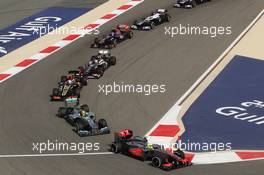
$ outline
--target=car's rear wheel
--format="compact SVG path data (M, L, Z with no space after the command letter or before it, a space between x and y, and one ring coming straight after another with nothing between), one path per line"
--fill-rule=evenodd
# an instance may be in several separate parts
M80 81L83 86L87 86L87 84L88 84L86 79L83 77L80 79Z
M193 0L191 4L193 6L191 7L196 7L197 5L197 4L196 0Z
M155 23L153 22L151 22L150 27L152 29L156 28L155 27Z
M133 32L131 30L128 34L128 38L131 39L133 38Z
M110 61L110 65L116 65L116 57L112 56L111 55Z
M97 68L97 73L100 77L99 78L103 76L104 72L104 68L101 66Z
M77 132L84 129L84 126L80 119L76 121L75 124L75 131L77 131Z
M185 155L184 152L178 149L179 150L177 150L173 153L177 155L182 159L185 159Z
M79 99L80 97L81 90L78 88L76 88L74 92L75 96L76 95Z
M67 108L64 107L60 107L58 110L57 116L62 118L67 115Z
M53 88L52 95L57 96L59 95L59 89L57 88Z
M105 119L102 119L98 120L98 125L99 129L106 128L107 126L107 121Z
M67 80L67 76L61 76L61 82L66 82Z

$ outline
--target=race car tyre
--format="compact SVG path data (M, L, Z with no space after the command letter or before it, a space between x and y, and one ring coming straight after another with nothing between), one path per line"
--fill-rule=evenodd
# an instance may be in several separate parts
M57 116L61 118L62 118L67 115L67 108L64 107L60 107L58 110Z
M196 0L193 0L192 3L192 7L196 7L197 5L197 4Z
M80 79L80 81L83 86L87 86L87 84L88 84L86 79L83 77Z
M152 29L156 28L155 27L155 23L153 22L151 22L150 27Z
M99 119L98 124L99 129L106 128L107 126L107 121L104 119Z
M85 69L84 68L83 66L79 66L78 69L81 73L83 73Z
M75 92L75 94L79 99L81 96L81 89L77 88L76 87L74 94Z
M76 121L75 124L75 131L77 131L77 132L84 129L83 123L82 123L80 119Z
M59 89L57 88L53 88L52 95L57 96L59 95Z
M121 148L119 144L114 143L110 145L112 146L110 148L111 152L115 153L116 154L120 153L121 152Z
M94 121L95 123L96 121L96 117L97 116L93 115L89 117Z
M89 106L86 104L84 104L80 106L80 109L84 110L85 112L89 112Z
M61 76L61 82L66 82L67 80L67 76Z
M178 150L175 151L174 154L178 155L180 158L185 159L185 155L184 152L178 149Z
M128 35L128 39L132 39L133 37L133 32L131 30Z
M166 15L166 22L170 22L170 16L168 15Z
M153 157L152 160L152 165L155 167L160 168L163 162L162 158L161 158L157 156L155 157Z
M116 65L116 57L112 56L111 55L110 61L110 65Z
M112 44L109 45L110 50L111 49L115 48L117 44L117 40L115 39Z
M94 41L93 45L92 43L90 47L93 48L99 48L99 42L100 42L99 38L96 37L94 40Z
M102 77L104 73L104 68L100 66L100 67L97 68L97 72L100 76L98 78Z

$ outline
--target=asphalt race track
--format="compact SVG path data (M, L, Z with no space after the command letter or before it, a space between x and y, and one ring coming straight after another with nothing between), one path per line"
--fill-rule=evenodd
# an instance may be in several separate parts
M148 14L157 8L168 8L172 18L171 22L158 27L149 32L135 32L134 38L119 45L111 53L117 57L117 65L108 69L100 80L91 80L88 86L83 89L80 102L89 104L91 110L107 119L112 130L127 128L133 129L137 135L144 135L209 66L229 45L256 16L263 9L264 1L260 0L215 0L191 10L177 9L172 8L173 0L145 0L145 2L134 9L103 26L101 33L108 31L119 23L130 23L134 20ZM81 39L54 54L19 74L4 82L0 86L0 96L1 100L0 111L1 118L0 127L0 154L32 154L32 142L38 142L57 139L68 142L99 142L101 146L101 151L107 151L107 144L111 143L113 135L108 135L85 138L80 138L73 132L68 124L55 116L58 107L63 104L49 102L49 95L61 76L69 70L84 64L98 50L89 48L94 36L90 36ZM263 161L248 162L229 164L194 166L173 171L167 173L152 167L145 163L120 155L97 155L95 156L23 158L0 158L0 174L10 175L19 174L57 175L88 174L113 174L118 175L127 174L131 175L140 174L172 174L205 175L220 174L258 175L263 173ZM176 26L180 24L189 24L203 26L232 26L232 35L212 39L204 36L186 36L172 38L164 35L165 26ZM147 96L137 94L112 94L108 96L98 93L98 85L111 84L113 81L138 84L166 84L166 93Z

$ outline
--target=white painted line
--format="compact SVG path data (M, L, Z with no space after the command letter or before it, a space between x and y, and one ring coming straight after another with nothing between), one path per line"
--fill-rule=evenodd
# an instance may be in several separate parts
M234 152L230 152L232 151L228 152L222 152L204 153L199 153L195 154L195 155L192 161L195 164L212 164L223 163L227 163L241 161L241 160L238 155Z
M224 58L238 43L247 33L257 22L263 15L264 14L264 10L262 10L259 14L244 30L231 44L217 59L199 78L180 98L160 120L155 124L153 128L148 131L146 135L147 136L152 133L153 130L160 124L162 124L170 122L177 121L178 120L178 114L180 111L182 103L186 100L189 96L201 83L215 68ZM235 153L235 152L232 151L228 152L206 153L201 153L195 154L193 161L194 163L199 164L208 164L225 163L232 162L245 161L249 161L247 160L241 160L239 156ZM169 140L159 137L154 137L150 136L151 143L155 142L156 143L160 142L163 144L168 142ZM170 138L171 143L173 143L176 139L177 138ZM257 158L255 159L249 159L252 160L259 160L263 158ZM176 120L174 117L176 116Z
M133 5L129 8L120 10L117 12L117 8L110 13L105 14L105 15L114 14L113 12L116 12L116 15L113 17L109 19L99 19L97 20L93 23L88 24L88 25L95 24L100 24L96 27L91 29L85 30L80 31L73 34L80 34L81 36L76 38L72 40L62 40L50 46L59 46L59 48L58 48L52 52L48 53L38 53L29 58L24 58L27 59L34 59L34 56L38 61L34 62L31 64L19 69L16 68L11 68L4 72L0 72L0 77L6 75L2 75L6 73L10 74L12 74L7 77L1 80L0 79L0 83L4 82L5 81L23 70L33 65L39 61L56 52L67 45L88 34L92 31L100 27L104 24L112 20L123 13L124 13L133 8L137 5L145 1L143 0L139 0L141 1L132 1L125 4L122 6L129 5ZM13 66L15 67L15 65Z
M110 155L115 153L109 152L98 152L96 153L76 153L60 154L24 154L18 155L20 154L16 155L0 155L0 158L17 158L34 157L57 157L74 156L87 156L92 155L90 156L95 155Z
M177 105L181 105L184 101L199 85L212 71L224 58L238 43L246 34L255 24L263 15L264 14L264 10L262 10L258 16L249 24L246 28L235 40L220 56L203 74L201 76L186 92L176 103Z
M53 45L54 46L64 47L69 44L71 43L71 41L63 40L62 40L58 42Z

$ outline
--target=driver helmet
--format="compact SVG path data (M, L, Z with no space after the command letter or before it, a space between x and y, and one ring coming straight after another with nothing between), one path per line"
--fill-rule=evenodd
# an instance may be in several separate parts
M70 85L73 83L73 80L70 79L66 82Z
M80 116L83 117L85 117L86 113L84 110L81 110L80 112Z

